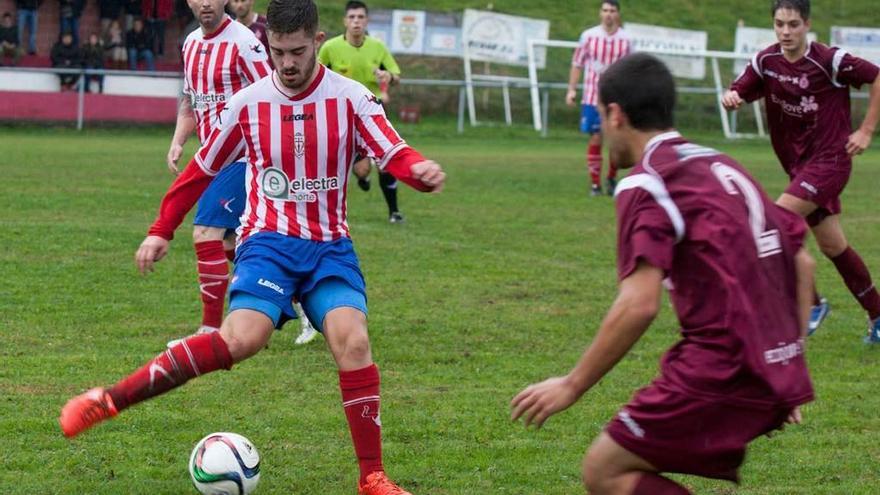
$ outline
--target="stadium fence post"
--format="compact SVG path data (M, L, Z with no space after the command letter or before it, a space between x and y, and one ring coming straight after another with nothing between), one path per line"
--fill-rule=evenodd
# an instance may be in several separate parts
M535 131L542 131L542 120L540 105L540 99L537 75L537 70L534 52L535 44L535 39L528 39L527 44L528 68L532 106L533 124Z
M458 115L457 118L457 130L459 134L464 134L464 121L465 107L467 102L466 91L466 87L463 83L463 85L459 87Z
M509 84L509 80L505 78L502 85L502 92L504 101L504 105L505 119L507 126L512 126L512 119L511 106Z
M542 122L541 137L547 137L548 133L549 121L549 113L550 97L549 99L550 88L543 89L542 100Z
M84 112L84 97L86 86L88 83L84 69L80 69L80 75L78 87L78 98L77 121L77 130L80 131L83 129Z

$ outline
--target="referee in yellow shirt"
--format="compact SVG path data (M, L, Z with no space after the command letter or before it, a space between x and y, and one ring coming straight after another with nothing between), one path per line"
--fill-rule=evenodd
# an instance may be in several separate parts
M383 42L367 35L368 9L365 3L355 0L346 3L344 21L345 33L326 41L319 50L318 59L323 65L337 73L362 83L380 99L387 102L387 87L400 81L400 68ZM389 210L389 222L394 223L401 223L404 219L398 208L397 199L397 180L390 174L379 171L380 185ZM365 191L369 190L370 158L357 158L354 167L354 172L358 179L358 186Z

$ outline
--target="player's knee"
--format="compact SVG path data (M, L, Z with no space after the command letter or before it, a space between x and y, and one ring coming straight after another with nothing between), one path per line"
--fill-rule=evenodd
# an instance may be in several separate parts
M219 240L220 241L224 240L225 236L225 229L221 228L195 225L193 231L193 242L196 243Z
M234 362L240 362L256 354L265 347L269 340L272 330L270 325L265 329L266 325L257 324L238 318L227 317L222 326L220 331L232 357Z
M338 361L347 363L369 361L371 352L369 338L366 326L366 319L362 313L353 311L338 315L328 315L324 322L324 331L328 338Z
M819 239L817 236L817 244L821 252L828 258L834 258L836 257L845 251L848 245L846 241L842 239Z
M582 464L582 481L587 492L591 494L598 494L607 493L608 483L607 476L608 470L597 449L591 447L584 457Z

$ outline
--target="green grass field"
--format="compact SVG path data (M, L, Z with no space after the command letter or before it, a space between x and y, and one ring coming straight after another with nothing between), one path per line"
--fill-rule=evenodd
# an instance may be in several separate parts
M69 397L95 385L109 385L164 349L166 340L194 331L200 316L189 227L181 227L168 258L147 279L137 275L132 257L171 178L163 164L171 129L91 130L82 133L48 128L2 128L0 143L0 245L0 433L0 492L19 494L193 494L186 467L191 446L208 432L233 431L249 436L264 457L260 494L353 494L357 470L340 402L335 366L320 340L300 349L293 345L297 324L274 336L270 348L230 372L216 373L130 410L72 441L63 438L57 424L58 411ZM482 128L457 137L453 123L400 128L410 142L443 164L450 174L447 190L439 196L402 192L401 203L408 220L403 226L388 225L380 192L350 192L350 224L369 287L371 332L375 357L383 372L383 413L386 465L391 475L415 494L580 494L580 460L590 441L630 395L656 373L659 355L676 340L676 319L668 306L630 356L576 405L533 432L509 421L508 400L528 383L568 371L591 338L616 293L614 210L610 198L587 198L582 137L560 130L544 141L526 129ZM810 342L809 359L819 399L805 408L805 424L755 442L744 466L742 487L687 477L678 478L699 494L874 494L880 481L880 397L876 380L880 351L862 345L865 318L828 261L819 261L818 284L834 307L828 322ZM845 197L845 227L853 244L880 278L880 220L876 212L880 174L880 147L876 147L857 163ZM697 141L724 149L749 167L775 198L786 182L766 141L727 142L710 135Z

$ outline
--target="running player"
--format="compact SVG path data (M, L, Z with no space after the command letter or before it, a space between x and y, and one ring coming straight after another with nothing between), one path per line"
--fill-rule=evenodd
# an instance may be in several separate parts
M566 101L569 106L574 106L577 93L576 86L580 81L583 85L583 95L581 103L580 131L590 135L587 148L586 159L591 179L591 195L596 196L601 195L602 143L600 118L596 108L599 77L607 67L630 52L630 39L621 25L620 5L618 0L606 0L602 2L599 15L601 23L583 32L580 37L577 48L573 56ZM606 185L608 194L613 195L616 183L617 165L610 159Z
M757 54L721 100L726 108L735 109L744 103L764 97L773 148L783 168L792 181L776 203L806 218L822 253L832 261L848 288L868 315L868 334L864 342L880 345L880 295L862 258L848 243L840 223L841 195L850 177L853 156L864 152L869 146L880 115L880 68L843 50L806 40L810 27L810 0L775 0L771 10L778 42ZM869 109L859 128L852 132L849 88L865 85L870 85ZM815 292L809 328L811 334L817 329L829 311L829 303Z
M157 218L135 256L140 269L146 273L167 253L173 232L214 177L243 154L247 157L247 205L240 229L234 277L230 291L230 310L219 332L189 336L110 388L95 388L72 399L63 407L59 421L64 434L69 438L135 404L171 390L200 375L230 367L262 351L275 329L295 315L290 297L298 297L308 315L324 335L339 369L339 387L360 469L359 495L407 495L385 475L381 455L380 376L372 358L367 329L366 287L349 234L346 218L346 190L355 152L375 159L379 166L418 190L440 192L446 176L436 163L426 160L401 139L368 89L317 64L317 49L325 34L318 31L318 11L312 0L272 0L268 8L270 47L276 70L270 75L235 94L224 109L218 126L165 195Z
M801 417L798 406L814 398L803 354L803 343L811 296L813 261L802 245L807 226L800 217L774 204L742 166L719 152L689 142L672 129L676 90L671 73L659 59L637 52L612 65L601 78L599 104L603 133L616 164L634 170L617 186L619 294L588 349L570 374L530 386L512 400L512 417L541 426L548 417L570 406L611 370L645 332L660 309L662 287L667 287L681 327L682 339L663 356L660 376L633 396L590 447L583 464L584 484L594 494L682 495L690 492L659 473L674 472L736 481L748 442Z
M385 44L367 34L368 20L368 8L364 2L353 0L346 3L344 20L345 33L326 41L319 50L319 61L328 68L340 74L358 81L369 89L381 102L387 97L387 87L400 81L400 69ZM405 220L398 207L397 182L393 176L380 170L379 175L380 187L388 207L390 223L400 223ZM369 178L371 163L367 157L359 156L354 167L354 172L358 179L358 186L366 192L370 187Z

